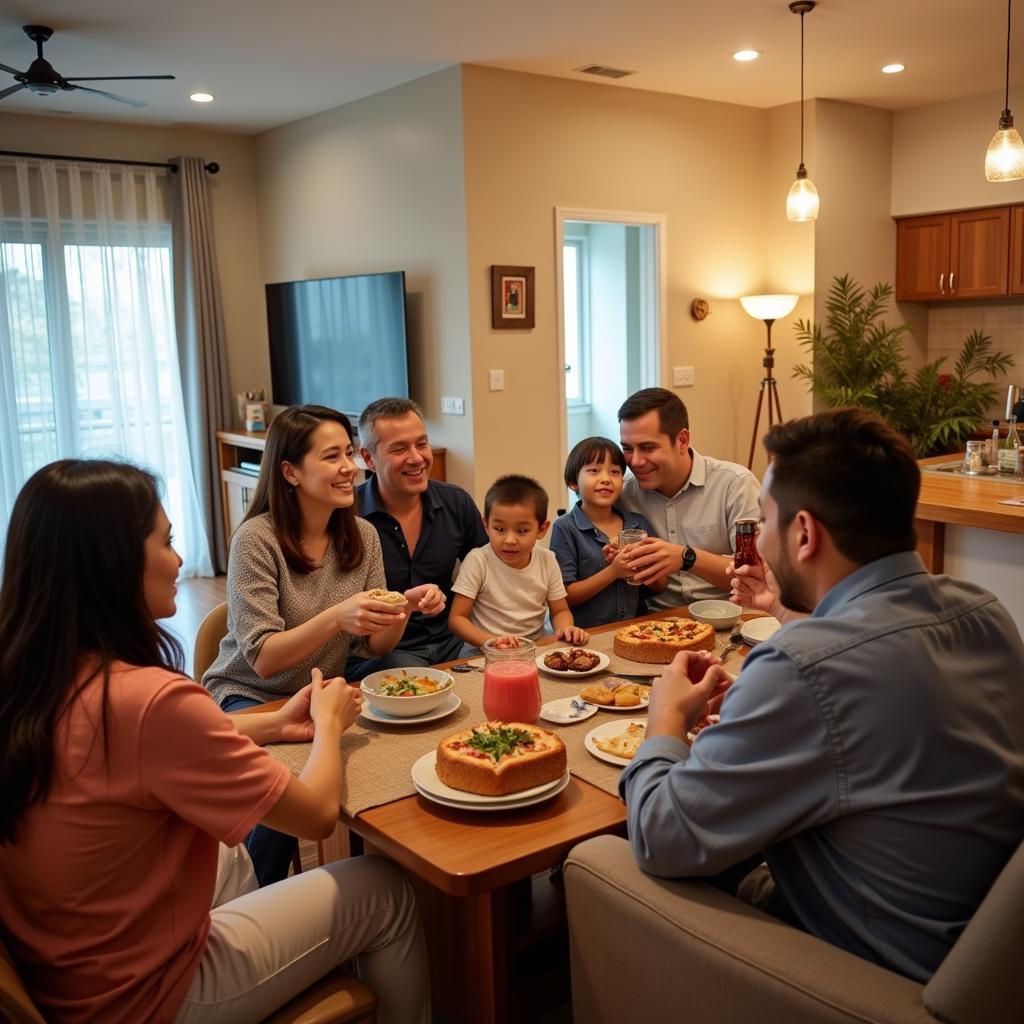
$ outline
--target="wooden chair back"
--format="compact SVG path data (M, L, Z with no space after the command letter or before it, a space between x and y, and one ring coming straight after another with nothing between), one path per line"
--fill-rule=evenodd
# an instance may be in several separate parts
M227 615L228 605L223 602L210 611L203 620L196 635L193 660L193 678L200 683L203 676L218 654L220 641L228 632Z

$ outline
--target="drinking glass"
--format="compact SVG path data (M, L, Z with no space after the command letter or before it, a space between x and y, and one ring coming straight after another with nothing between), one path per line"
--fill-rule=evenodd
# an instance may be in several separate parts
M621 550L640 543L647 539L648 533L641 529L627 529L620 531L617 540L617 547ZM641 584L635 580L632 574L625 579L627 583L632 586L640 586Z
M541 702L535 644L526 638L517 637L515 646L507 645L509 641L492 639L485 642L481 648L485 659L483 690L483 709L489 721L535 724L540 716Z
M979 440L968 440L966 444L966 450L963 463L962 472L968 475L977 475L983 473L985 468L985 449L988 442Z

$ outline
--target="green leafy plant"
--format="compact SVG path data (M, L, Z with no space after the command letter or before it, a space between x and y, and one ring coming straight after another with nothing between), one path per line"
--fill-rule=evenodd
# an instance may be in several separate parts
M958 447L979 425L996 396L995 377L1006 373L1013 365L1012 355L993 350L992 339L976 329L967 337L950 373L944 370L946 356L927 363L910 374L903 345L904 326L889 327L881 320L893 293L888 283L878 283L867 291L845 274L835 278L827 298L825 326L800 319L795 326L796 337L811 355L812 365L796 365L792 376L805 380L813 394L829 407L854 405L874 411L907 437L919 458Z

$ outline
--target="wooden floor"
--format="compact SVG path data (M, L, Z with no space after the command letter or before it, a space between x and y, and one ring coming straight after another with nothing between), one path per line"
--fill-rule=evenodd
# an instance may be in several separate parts
M185 651L186 671L191 675L193 663L193 652L195 639L200 623L209 611L226 600L226 575L212 578L204 578L198 577L179 581L176 602L177 609L175 615L163 623L181 640Z

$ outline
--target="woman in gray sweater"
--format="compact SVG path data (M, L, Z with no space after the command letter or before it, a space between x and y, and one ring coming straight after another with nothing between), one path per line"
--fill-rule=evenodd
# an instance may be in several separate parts
M379 538L374 527L354 514L354 464L350 422L344 414L321 406L289 407L271 422L258 484L244 520L232 539L228 572L228 632L202 682L226 712L290 695L309 682L312 668L320 668L325 678L342 675L353 641L359 642L370 656L386 654L397 644L413 611L434 615L443 609L445 598L439 587L430 583L406 590L404 607L374 599L366 592L386 586ZM291 838L269 859L262 851L263 829L257 829L247 841L261 885L285 876L293 844Z

